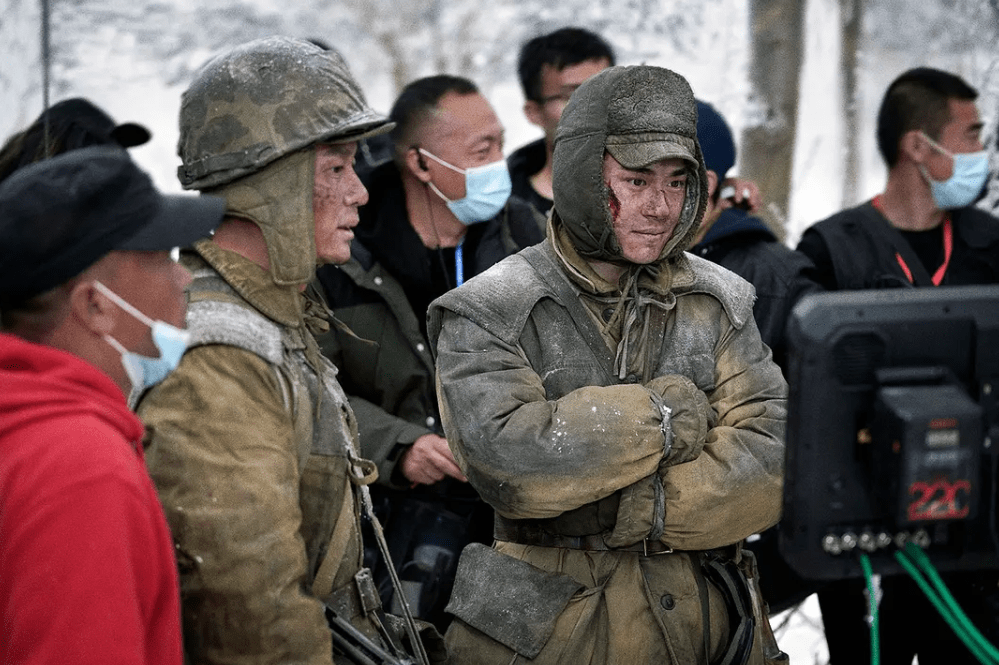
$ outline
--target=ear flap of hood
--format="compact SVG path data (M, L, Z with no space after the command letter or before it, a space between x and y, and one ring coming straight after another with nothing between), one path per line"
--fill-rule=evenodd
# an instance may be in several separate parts
M679 254L687 247L695 234L705 211L708 192L705 165L696 135L697 107L691 88L683 77L667 69L644 65L611 67L590 78L574 92L561 117L555 138L553 161L554 215L565 227L579 254L587 259L622 263L621 249L613 230L613 223L608 202L608 190L603 177L603 159L610 135L614 143L647 143L659 136L664 143L692 145L696 163L691 162L684 204L673 236L664 248L660 260Z
M269 270L274 282L279 285L307 284L313 277L316 269L315 222L313 204L315 161L315 148L308 148L282 157L260 170L208 192L223 197L227 204L227 214L252 221L261 229L267 246L270 265Z

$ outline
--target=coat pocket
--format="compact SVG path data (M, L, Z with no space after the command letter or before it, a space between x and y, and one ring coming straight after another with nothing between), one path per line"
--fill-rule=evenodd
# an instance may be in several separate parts
M446 611L501 644L527 658L534 658L539 654L553 632L557 620L570 601L584 586L568 575L547 572L528 563L506 555L484 545L473 543L464 549L460 558L454 588Z

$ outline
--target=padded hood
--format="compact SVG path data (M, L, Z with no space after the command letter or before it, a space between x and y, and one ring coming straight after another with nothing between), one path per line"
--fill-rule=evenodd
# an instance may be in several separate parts
M676 231L663 250L660 261L680 254L690 243L697 230L706 208L708 188L704 161L697 139L697 107L691 88L683 77L667 69L644 65L611 67L590 78L574 92L562 115L556 132L553 160L554 225L564 225L577 251L586 259L622 263L621 248L615 236L608 200L609 192L602 173L605 149L641 161L643 157L655 161L667 157L682 157L689 165L686 194Z

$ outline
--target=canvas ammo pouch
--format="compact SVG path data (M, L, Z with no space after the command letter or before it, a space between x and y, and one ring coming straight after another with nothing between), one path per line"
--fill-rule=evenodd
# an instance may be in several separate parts
M532 659L538 655L553 632L556 621L569 602L584 586L568 575L547 572L528 563L511 557L482 544L472 543L465 547L461 555L451 598L446 610L467 624L521 655Z

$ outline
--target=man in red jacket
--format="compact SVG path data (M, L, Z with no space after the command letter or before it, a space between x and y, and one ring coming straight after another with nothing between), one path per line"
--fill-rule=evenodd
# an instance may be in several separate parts
M220 221L225 206L219 198L162 196L122 148L93 147L77 150L18 170L0 185L0 423L0 663L104 663L181 664L179 591L171 537L142 456L143 425L129 410L126 398L163 379L184 349L185 288L191 276L171 258L170 249L207 235Z

